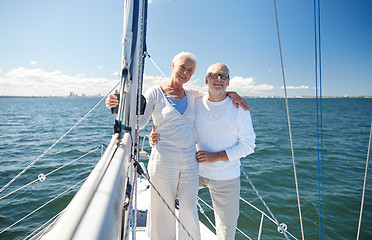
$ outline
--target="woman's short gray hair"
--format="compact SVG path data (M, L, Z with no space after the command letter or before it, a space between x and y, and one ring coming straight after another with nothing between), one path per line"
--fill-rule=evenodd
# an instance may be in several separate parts
M193 54L189 52L185 52L183 51L179 53L173 58L172 63L172 64L176 64L179 61L186 58L192 60L195 64L195 70L197 66L197 63L196 56Z

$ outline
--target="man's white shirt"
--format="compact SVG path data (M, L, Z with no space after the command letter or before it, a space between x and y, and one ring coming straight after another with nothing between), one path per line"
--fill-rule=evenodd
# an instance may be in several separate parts
M255 135L252 123L250 112L241 108L237 109L232 102L230 97L226 97L222 102L212 102L208 100L208 96L196 99L195 106L195 129L197 141L197 150L213 152L217 152L225 150L229 159L228 161L219 161L212 163L199 163L199 175L206 178L216 180L226 180L236 178L240 176L240 158L244 157L254 152L255 144Z

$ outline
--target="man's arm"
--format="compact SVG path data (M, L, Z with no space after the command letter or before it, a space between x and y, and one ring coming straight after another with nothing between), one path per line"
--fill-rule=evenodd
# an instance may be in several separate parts
M228 149L225 149L227 155L229 159L229 161L234 161L246 156L254 152L255 146L255 140L256 136L254 131L250 113L249 111L240 111L238 127L238 143L234 146Z

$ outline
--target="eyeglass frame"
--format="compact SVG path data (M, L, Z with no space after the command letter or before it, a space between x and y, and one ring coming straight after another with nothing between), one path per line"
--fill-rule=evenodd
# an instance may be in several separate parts
M211 74L213 73L209 73L208 72L207 77L211 77L213 79L218 79L218 77L222 80L227 80L229 79L229 75L227 73L227 75L215 73Z

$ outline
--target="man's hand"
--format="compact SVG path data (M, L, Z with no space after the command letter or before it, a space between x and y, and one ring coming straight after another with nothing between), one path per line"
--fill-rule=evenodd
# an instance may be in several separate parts
M204 162L208 163L212 163L218 161L228 161L228 157L225 151L216 152L216 153L205 151L198 151L196 154L196 160L200 163Z
M110 109L115 107L119 104L119 100L118 97L112 94L110 95L106 98L106 107ZM118 93L118 91L116 88L115 93Z
M152 126L152 131L149 135L149 143L151 147L152 147L157 144L157 143L160 139L160 134L159 134L155 132L156 130L156 128L154 124Z

